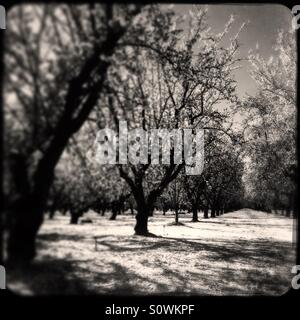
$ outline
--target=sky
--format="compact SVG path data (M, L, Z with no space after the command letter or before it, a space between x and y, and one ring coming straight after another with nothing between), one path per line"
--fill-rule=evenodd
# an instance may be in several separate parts
M241 43L240 54L243 57L247 57L250 49L255 51L258 43L258 49L261 56L267 58L275 54L273 47L280 29L287 33L291 28L292 19L293 15L288 8L282 5L274 4L253 4L231 5L219 4L217 5L208 5L208 25L211 27L211 31L218 33L222 31L231 14L235 15L235 20L229 36L235 34L243 23L249 21L240 34L239 41ZM240 98L244 97L246 93L253 95L258 90L255 82L250 75L250 63L246 61L239 64L243 67L235 72L235 77L237 81L237 91ZM192 9L192 5L184 4L186 5L176 4L173 9L180 14L187 14Z

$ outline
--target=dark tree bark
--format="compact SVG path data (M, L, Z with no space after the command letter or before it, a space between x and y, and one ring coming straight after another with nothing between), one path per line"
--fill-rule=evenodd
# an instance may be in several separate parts
M70 214L71 216L70 220L70 224L78 224L79 219L82 215L83 214L79 212L74 210L70 210Z
M175 207L175 224L178 224L179 222L179 212L177 207Z
M148 226L148 219L152 214L154 209L154 205L156 201L157 197L156 195L149 196L148 199L145 199L144 192L142 187L137 187L139 188L136 188L133 194L135 198L137 205L136 224L134 229L136 235L149 235Z
M138 212L136 216L136 224L134 229L136 235L142 235L144 236L149 234L148 227L148 219L150 212L150 210L149 209L145 207L144 209L140 208L138 208Z
M134 205L130 204L130 209L131 215L134 215L134 211L133 206Z
M118 214L118 210L114 209L112 210L112 214L109 219L110 220L116 220L116 218Z
M208 207L204 207L204 217L205 219L209 218L208 215Z
M36 253L36 235L40 226L43 221L43 207L34 204L34 199L28 198L21 198L15 202L14 206L13 211L10 217L9 224L10 231L9 236L7 243L7 251L9 252L9 256L8 263L11 263L12 265L19 264L27 264L32 260Z
M215 212L215 207L212 207L211 210L211 218L215 218L216 217Z
M43 201L43 189L36 198L32 193L27 170L27 160L25 155L12 153L10 156L10 169L12 173L13 183L15 187L15 196L9 209L9 219L8 224L9 232L7 241L8 263L17 264L26 264L34 257L36 252L35 243L35 239L39 228L43 221L43 211L45 203Z
M153 215L154 205L156 198L148 199L148 202L144 197L143 190L138 197L137 204L137 208L138 212L136 216L136 225L134 230L137 235L145 235L149 234L148 227L148 218Z
M198 218L198 212L197 207L193 207L192 210L192 222L198 222L199 221Z
M19 169L12 171L16 186L19 190L20 199L15 205L11 213L11 223L9 227L9 233L7 251L9 261L15 261L27 263L34 258L36 250L35 245L35 238L40 227L43 222L43 215L46 202L53 179L54 175L54 169L62 153L67 142L66 133L60 135L61 139L58 143L58 136L52 140L52 144L40 162L33 178L32 187L29 182L27 174L28 167L23 155L19 155L19 158L13 166L19 163ZM27 189L24 189L22 185L24 183L28 184ZM23 182L17 181L23 178ZM23 210L23 213L19 212ZM21 204L23 204L23 209Z
M53 204L48 207L48 216L51 221L54 217L56 212L56 210L58 207L58 202L55 201Z
M117 211L113 211L115 212L112 212L112 214L109 219L110 220L116 220L117 215Z
M55 213L55 209L50 209L49 212L49 218L51 221L54 217Z

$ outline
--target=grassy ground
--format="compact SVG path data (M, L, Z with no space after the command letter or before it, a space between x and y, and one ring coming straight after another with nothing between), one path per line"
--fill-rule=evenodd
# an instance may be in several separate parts
M129 295L134 294L219 295L280 295L286 292L290 286L291 276L291 268L295 263L295 251L292 245L293 239L293 220L288 218L251 210L245 209L207 220L202 219L197 223L192 223L190 215L181 216L180 220L184 225L173 226L174 217L171 213L164 216L158 214L150 218L149 231L157 235L156 238L133 236L134 217L128 215L118 216L116 221L109 221L107 217L100 217L91 212L87 214L93 220L93 224L70 225L68 217L57 216L53 221L47 220L40 231L38 242L38 256L32 267L25 271L8 271L8 284L10 288L28 295L59 294L114 294ZM96 250L94 237L98 237Z

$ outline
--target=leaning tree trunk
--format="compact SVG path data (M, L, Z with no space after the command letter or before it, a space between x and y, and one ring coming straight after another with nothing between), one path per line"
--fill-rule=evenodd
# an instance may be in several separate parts
M16 195L9 209L8 224L7 253L7 262L16 265L27 264L33 259L36 253L36 237L39 229L43 222L44 217L43 215L47 197L49 193L50 187L53 180L53 170L43 171L44 167L40 168L40 173L33 177L33 183L30 185L28 174L28 168L26 156L20 154L16 155L12 155L10 161L12 176L16 190Z
M15 202L10 215L11 222L9 226L9 233L7 245L7 256L8 261L17 261L21 264L22 262L27 263L31 261L34 257L36 252L36 244L35 240L39 229L43 221L43 215L46 202L54 176L54 170L57 163L67 144L69 137L69 133L66 129L65 123L63 121L58 124L58 134L53 138L49 148L45 151L44 156L40 161L31 179L32 183L29 183L28 172L28 164L23 155L18 155L18 158L12 165L17 167L11 171L14 175L15 184L19 191L20 200ZM24 181L28 185L27 190L24 187ZM20 164L23 168L16 170ZM31 192L27 191L31 188Z
M21 198L15 202L10 211L9 222L9 233L7 242L8 262L14 265L27 264L33 259L36 253L36 236L43 221L43 207L39 205L37 200L27 197L25 198Z

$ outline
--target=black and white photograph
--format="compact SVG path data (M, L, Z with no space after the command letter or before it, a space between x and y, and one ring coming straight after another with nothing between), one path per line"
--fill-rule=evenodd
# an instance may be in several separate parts
M6 20L1 31L3 67L2 73L3 135L3 209L1 213L0 270L0 284L14 294L27 297L96 295L107 296L279 296L300 285L293 278L297 272L296 254L298 205L297 200L297 32L300 22L290 8L280 4L124 3L90 2L74 3L18 3L6 8Z

